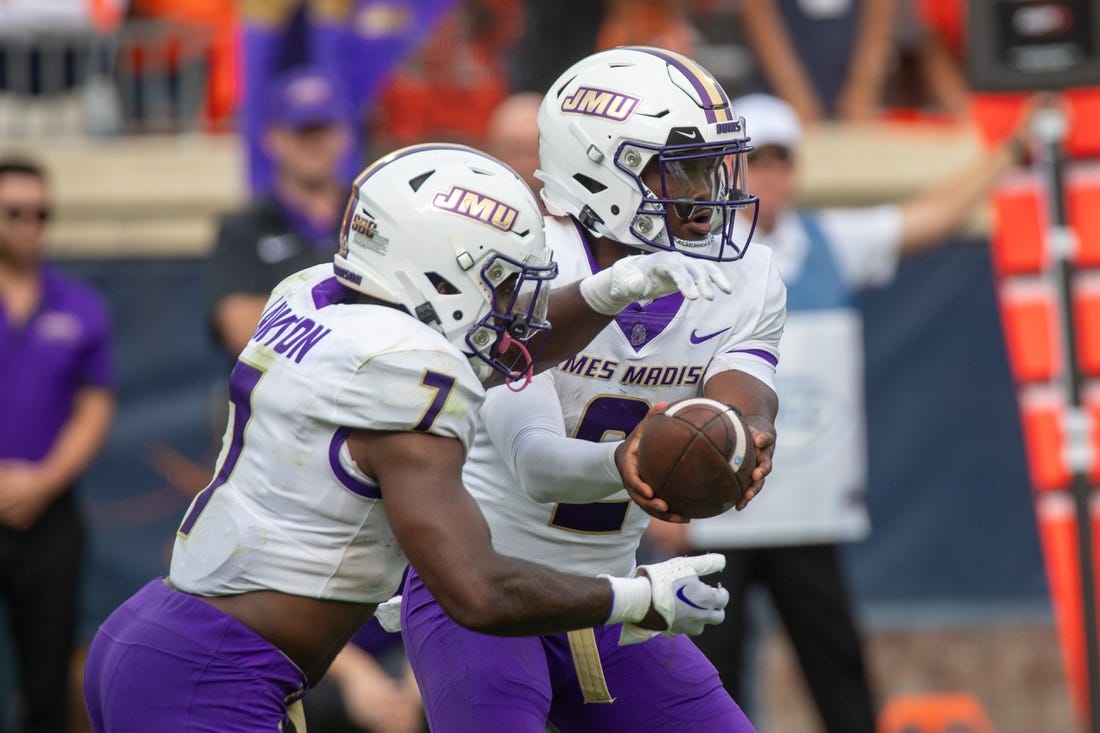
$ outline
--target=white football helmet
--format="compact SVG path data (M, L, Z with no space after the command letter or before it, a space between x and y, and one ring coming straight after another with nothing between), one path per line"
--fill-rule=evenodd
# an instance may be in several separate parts
M531 190L510 167L480 151L461 145L424 143L395 151L366 168L356 180L344 215L334 267L337 278L347 286L372 297L404 307L411 315L438 330L468 356L479 378L486 379L495 368L513 381L530 377L534 361L524 344L533 334L550 329L546 319L550 281L558 273L544 239L542 214Z
M750 148L743 120L735 116L726 94L711 74L687 57L660 48L622 47L589 55L562 74L545 96L538 115L540 138L540 169L535 175L546 183L541 194L550 214L574 216L591 233L648 251L673 250L695 257L725 261L743 257L755 224L757 198L746 189L744 157ZM735 242L733 224L738 210L752 219L743 240ZM691 238L674 237L670 226L674 215L682 226L691 222L696 234Z

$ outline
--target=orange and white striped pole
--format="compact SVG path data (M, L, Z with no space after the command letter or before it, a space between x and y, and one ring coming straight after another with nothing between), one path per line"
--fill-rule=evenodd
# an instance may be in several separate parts
M1100 566L1100 490L1100 308L1100 164L1069 164L1064 156L1071 123L1064 107L1039 109L1034 118L1034 136L1040 144L1035 171L1007 182L995 193L993 251L1005 336L1018 396L1041 543L1068 683L1075 709L1091 733L1100 733L1100 637L1097 571ZM1085 129L1078 114L1075 127Z

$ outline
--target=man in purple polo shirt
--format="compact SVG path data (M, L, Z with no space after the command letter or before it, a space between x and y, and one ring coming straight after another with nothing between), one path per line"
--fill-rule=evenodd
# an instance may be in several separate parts
M114 409L110 322L104 303L90 288L65 276L44 262L44 227L50 216L50 190L42 169L29 161L0 159L0 592L10 619L22 701L20 728L29 733L61 733L66 730L69 670L77 620L80 561L85 529L73 493L74 483L95 458L109 430Z

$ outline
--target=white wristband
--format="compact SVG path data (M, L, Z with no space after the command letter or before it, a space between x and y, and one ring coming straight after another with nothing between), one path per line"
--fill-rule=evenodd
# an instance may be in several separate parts
M613 592L613 606L605 624L613 624L621 622L635 623L642 620L649 612L651 601L651 586L649 580L643 577L633 578L627 578L605 575L597 576L605 578L610 582Z
M582 297L592 310L600 314L613 316L618 314L631 300L623 301L622 297L617 298L613 296L613 277L612 269L608 268L585 278L580 281L580 292Z

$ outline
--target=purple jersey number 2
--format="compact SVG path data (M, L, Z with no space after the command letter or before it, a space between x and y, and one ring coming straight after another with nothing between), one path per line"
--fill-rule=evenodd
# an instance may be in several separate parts
M577 423L574 438L600 443L608 434L626 435L644 418L650 407L649 403L642 399L619 396L601 395L590 401ZM621 533L631 501L615 500L586 503L555 503L549 525L569 531L590 534Z
M205 507L216 490L226 482L236 466L244 446L244 433L252 414L251 396L265 372L259 368L244 361L237 361L230 375L229 396L232 409L232 428L230 444L211 483L198 494L193 502L178 531L179 536L185 537L189 534L199 515Z

